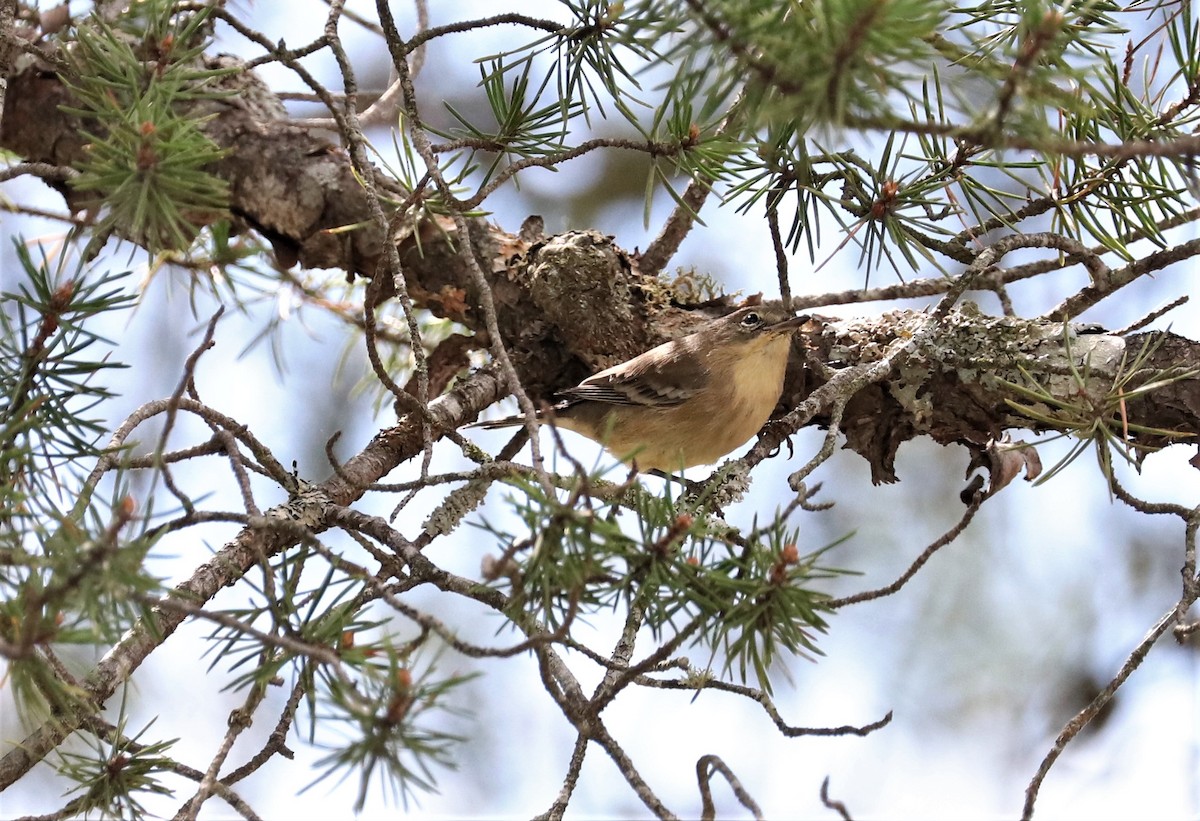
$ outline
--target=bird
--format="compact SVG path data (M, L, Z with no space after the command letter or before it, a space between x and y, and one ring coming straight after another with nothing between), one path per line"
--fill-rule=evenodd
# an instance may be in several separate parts
M710 321L692 333L657 346L627 361L601 371L557 395L558 403L537 414L539 419L590 438L637 471L666 474L717 461L757 433L767 421L781 395L793 332L809 319L775 304L752 304ZM525 424L525 417L520 415L478 423L472 427L495 429Z

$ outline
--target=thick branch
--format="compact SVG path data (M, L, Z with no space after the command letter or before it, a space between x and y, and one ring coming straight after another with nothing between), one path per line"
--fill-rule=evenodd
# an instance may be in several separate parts
M898 372L857 392L846 405L841 423L847 446L869 460L875 483L896 481L893 464L898 445L917 436L928 436L942 444L961 443L978 449L1010 428L1044 431L1051 427L1011 406L1014 401L1060 419L1083 419L1088 409L1108 406L1106 418L1122 431L1127 423L1187 433L1200 430L1200 381L1192 377L1177 380L1149 393L1122 403L1113 382L1118 373L1127 373L1143 348L1151 352L1123 391L1127 392L1163 374L1179 374L1200 365L1200 344L1169 333L1132 334L1122 337L1098 332L1093 326L1069 326L1059 322L985 316L970 304L950 314L932 341L915 347ZM791 372L781 408L791 410L839 369L875 361L892 341L908 337L927 320L925 313L899 310L876 318L830 322L811 321L804 329L810 368ZM1043 389L1067 409L1033 402L1004 383ZM1153 448L1190 439L1135 434L1135 441ZM820 413L809 422L824 426L829 418Z
M524 387L533 399L547 398L591 373L627 359L730 307L719 301L699 315L673 306L675 296L668 286L638 270L637 262L608 238L588 231L547 238L519 237L480 221L471 223L471 248L492 292L501 335ZM229 153L215 170L231 184L233 214L272 240L281 259L312 267L341 267L351 275L374 275L385 247L346 154L323 138L288 122L279 100L249 72L243 71L226 80L239 93L228 101L197 103L209 114L208 134ZM940 442L985 443L1006 427L1037 427L1011 410L995 376L1020 384L1019 366L1046 373L1066 366L1061 323L993 319L961 313L951 339L943 335L932 349L907 362L902 372L849 398L842 424L849 446L871 461L874 481L893 481L892 460L899 443L922 433ZM452 219L416 223L392 222L407 290L418 307L452 318L486 337L478 282L455 245L463 240ZM82 122L59 109L69 98L60 80L46 69L28 65L13 76L0 132L0 144L32 161L72 168L83 156ZM781 412L795 405L830 377L825 364L838 368L867 362L912 323L898 312L875 320L809 326L807 361L798 345ZM1127 408L1138 424L1182 430L1200 430L1192 380L1185 380ZM1171 335L1151 366L1161 369L1200 361L1193 343ZM1102 279L1159 269L1188 248L1175 254L1170 249ZM1101 335L1086 335L1075 350L1082 355L1098 345L1119 355L1123 342ZM1079 295L1093 302L1116 286L1107 282ZM397 182L380 177L382 188L397 190ZM828 422L827 409L812 420L817 424ZM1058 379L1057 386L1074 391L1069 379Z

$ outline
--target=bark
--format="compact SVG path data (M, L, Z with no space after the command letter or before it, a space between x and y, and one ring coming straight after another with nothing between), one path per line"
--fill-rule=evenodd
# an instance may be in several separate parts
M846 445L869 461L874 483L895 481L894 458L900 444L917 436L928 436L941 444L963 443L977 455L1007 430L1061 430L1100 418L1121 432L1129 423L1175 431L1180 436L1136 435L1133 440L1149 449L1191 440L1200 418L1200 381L1185 373L1195 367L1200 350L1195 342L1166 332L1111 335L1094 326L984 315L971 303L965 303L941 324L933 343L915 348L891 377L860 390L848 402L842 422ZM877 360L890 343L913 335L929 319L923 311L898 311L867 319L808 323L803 339L811 367L791 373L781 404L791 408L825 380L814 377L819 369L864 364ZM1039 387L1067 406L1030 400L1010 386ZM1165 378L1169 384L1141 396L1120 399L1142 385ZM1063 422L1051 426L1012 406L1013 402ZM1118 376L1130 380L1115 388ZM828 420L821 415L813 420L819 424Z

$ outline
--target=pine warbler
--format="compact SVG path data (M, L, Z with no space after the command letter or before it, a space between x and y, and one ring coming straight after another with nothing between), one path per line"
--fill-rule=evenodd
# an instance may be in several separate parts
M676 472L699 464L711 464L749 439L766 423L781 394L792 334L809 317L797 316L777 305L760 304L742 308L706 324L696 332L658 346L630 360L599 372L560 394L561 401L540 419L581 434L603 445L610 453L641 471ZM524 417L517 416L477 424L490 429L524 424Z

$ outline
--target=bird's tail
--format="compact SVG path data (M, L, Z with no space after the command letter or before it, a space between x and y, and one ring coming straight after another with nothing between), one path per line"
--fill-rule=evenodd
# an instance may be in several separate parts
M520 415L516 415L498 419L478 422L465 426L470 428L491 429L498 429L523 425L525 422L525 417Z
M566 399L551 405L543 403L535 411L535 418L543 423L552 423L577 402ZM476 422L464 427L487 429L498 429L525 425L526 416L519 414L498 419Z

